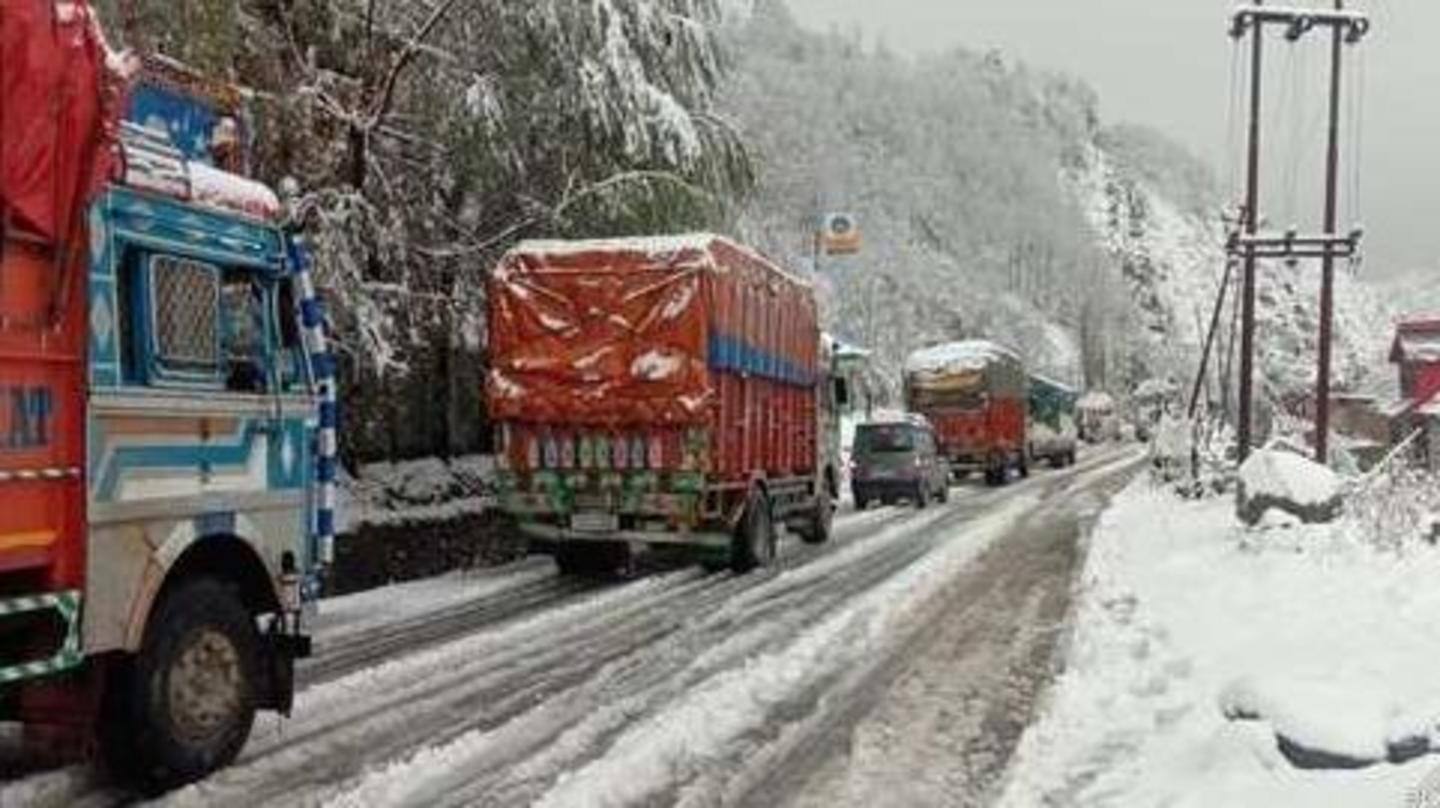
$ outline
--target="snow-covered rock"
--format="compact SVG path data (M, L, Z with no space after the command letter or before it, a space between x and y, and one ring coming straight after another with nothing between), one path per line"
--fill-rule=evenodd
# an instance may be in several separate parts
M1239 472L1240 484L1237 496L1237 515L1248 525L1257 525L1272 508L1286 512L1307 523L1321 523L1333 521L1339 514L1343 505L1341 480L1333 471L1295 453L1281 449L1262 449L1254 452L1241 467Z

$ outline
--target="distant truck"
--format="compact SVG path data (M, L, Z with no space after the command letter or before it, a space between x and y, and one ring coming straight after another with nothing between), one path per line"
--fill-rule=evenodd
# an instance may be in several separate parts
M849 403L849 390L819 329L813 289L762 256L723 237L701 234L619 240L522 243L504 256L490 278L488 403L496 434L501 508L515 517L536 548L553 554L562 573L588 575L609 573L628 565L635 545L675 546L741 572L775 559L778 524L785 523L811 544L827 541L839 488L839 411Z
M1076 462L1078 438L1077 417L1077 393L1070 387L1039 375L1031 375L1029 382L1029 419L1028 428L1030 456L1032 460L1047 460L1056 468L1072 465Z
M256 710L290 711L294 660L310 651L300 619L305 576L326 560L333 521L334 388L316 304L299 244L283 226L276 194L238 173L237 92L168 62L145 62L138 77L106 66L143 66L110 51L86 2L7 0L0 21L0 369L0 685L0 721L20 722L25 740L38 753L67 756L92 748L91 733L120 774L157 789L195 779L231 761L248 738Z
M1016 353L991 341L973 340L936 345L910 354L904 366L904 394L908 410L924 415L936 429L942 455L947 458L956 477L980 470L989 485L1004 485L1012 468L1023 477L1029 474L1027 429L1028 383L1024 363Z
M1076 404L1079 426L1079 437L1090 444L1118 438L1118 410L1113 397L1104 391L1092 390L1081 397Z

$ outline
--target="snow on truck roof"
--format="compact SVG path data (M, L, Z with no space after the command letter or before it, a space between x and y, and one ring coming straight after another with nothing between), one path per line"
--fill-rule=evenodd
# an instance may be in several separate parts
M979 370L999 359L1022 363L1017 353L997 343L987 340L970 340L937 345L914 352L907 358L904 368L906 373L937 373Z
M559 240L527 240L519 243L509 251L508 255L522 255L556 257L570 256L588 253L633 253L647 255L667 255L690 250L705 252L718 242L745 255L755 261L769 267L778 274L797 284L808 287L812 285L809 280L787 270L765 255L728 237L711 233L678 234L595 239Z

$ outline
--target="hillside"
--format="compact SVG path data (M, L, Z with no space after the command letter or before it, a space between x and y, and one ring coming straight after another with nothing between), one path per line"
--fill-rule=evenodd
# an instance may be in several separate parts
M907 57L836 34L821 35L801 30L779 0L756 3L731 33L735 70L719 102L753 146L759 181L739 220L743 236L797 266L812 263L807 230L821 210L845 210L859 216L866 244L861 257L821 261L819 274L830 328L877 351L877 383L893 395L904 354L935 340L984 336L1011 343L1038 369L1072 382L1124 392L1153 375L1192 380L1224 267L1221 195L1208 167L1157 132L1101 122L1097 94L1073 78L1007 62L1001 54L957 50L938 56ZM1274 265L1263 272L1259 293L1264 391L1275 399L1308 383L1313 376L1315 267ZM1342 272L1336 363L1339 382L1357 384L1375 357L1371 295ZM1229 308L1219 344L1228 347Z

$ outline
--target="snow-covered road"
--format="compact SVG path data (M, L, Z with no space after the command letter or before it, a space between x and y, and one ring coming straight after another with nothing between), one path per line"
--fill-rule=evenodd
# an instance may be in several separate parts
M1136 453L1105 450L1067 471L1043 471L1006 489L956 488L950 505L919 511L896 507L842 516L831 544L812 548L787 539L778 567L744 576L678 569L603 588L560 581L543 559L493 571L401 586L328 603L316 627L319 657L306 666L293 720L262 719L236 766L161 801L170 805L396 805L863 804L959 804L988 792L1026 722L1035 693L1049 677L1050 655L1066 607L1080 526L1135 467ZM90 773L77 767L0 786L0 805L109 805L126 796L90 783Z

